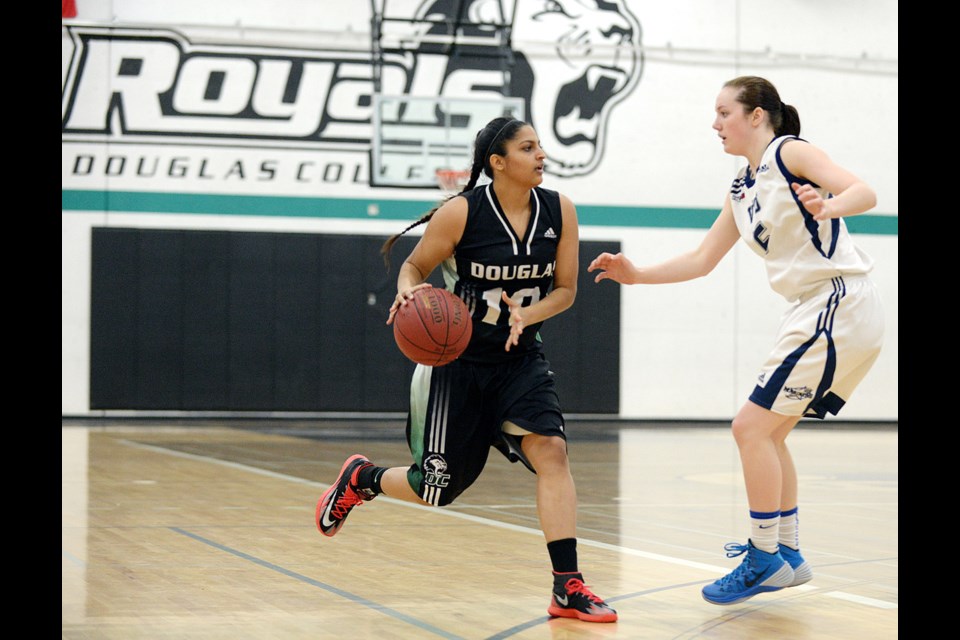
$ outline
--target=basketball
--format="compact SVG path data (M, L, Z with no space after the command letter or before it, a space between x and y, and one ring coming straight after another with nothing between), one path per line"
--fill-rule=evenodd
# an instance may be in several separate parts
M428 366L442 366L458 358L466 348L472 335L472 321L466 304L456 295L442 288L429 287L416 291L412 299L398 309L393 322L394 338L401 352L411 361Z

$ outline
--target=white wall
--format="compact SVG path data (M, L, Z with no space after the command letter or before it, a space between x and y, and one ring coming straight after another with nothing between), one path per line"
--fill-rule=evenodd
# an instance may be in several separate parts
M893 0L828 3L792 0L770 4L752 0L650 2L624 1L641 29L644 61L635 85L610 110L601 158L594 170L582 175L550 176L545 184L571 196L580 208L611 207L677 209L677 227L607 226L601 218L584 217L583 238L622 240L624 252L640 262L656 261L696 246L705 229L685 229L680 221L686 209L717 209L741 160L725 155L712 128L714 97L724 81L745 73L767 76L800 112L804 136L877 188L879 203L872 215L898 216L898 4ZM622 289L621 415L633 418L728 419L748 394L770 346L785 303L769 290L760 260L738 246L708 278L686 284ZM201 153L182 141L159 146L146 139L140 147L114 137L64 135L62 150L64 192L107 191L278 196L278 210L267 216L215 214L62 211L62 413L87 415L89 352L89 237L93 226L248 229L385 234L406 226L403 220L284 216L283 197L368 199L373 202L437 199L436 191L376 189L350 182L229 180L225 178L145 179L136 176L74 175L77 155L144 154L151 157ZM364 2L345 13L334 0L221 0L144 3L137 0L82 0L77 19L63 24L108 23L117 26L148 24L173 27L190 42L236 45L264 43L307 50L326 49L364 56L369 40L369 4ZM875 277L886 303L887 343L879 361L841 415L841 419L898 419L898 233L855 233L856 242L876 259ZM551 102L551 82L570 76L580 59L524 17L515 33L515 47L528 55L537 77L533 119L551 154L569 153L541 123ZM333 157L350 162L366 162L366 149L350 147L331 152L225 146L202 150L211 163L248 159L252 167L265 158L288 164ZM73 44L64 36L62 82L68 82ZM587 13L577 24L587 28L596 14ZM395 0L388 7L416 6L417 2Z

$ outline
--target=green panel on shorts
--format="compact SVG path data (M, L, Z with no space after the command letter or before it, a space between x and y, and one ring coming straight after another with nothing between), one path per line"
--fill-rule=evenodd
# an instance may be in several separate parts
M428 408L433 367L418 365L414 371L411 384L410 399L410 447L416 471L413 467L408 471L408 481L416 493L419 489L422 479L421 465L423 456L423 444Z

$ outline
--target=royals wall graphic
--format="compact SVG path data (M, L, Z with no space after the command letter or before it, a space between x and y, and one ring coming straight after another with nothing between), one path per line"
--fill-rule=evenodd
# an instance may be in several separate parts
M432 0L412 5L407 15L392 15L392 27L408 34L402 48L389 42L376 60L371 48L306 48L274 40L267 44L223 38L201 38L178 29L64 24L62 69L62 189L208 193L316 194L319 188L332 195L347 195L376 185L369 175L376 73L380 94L461 98L503 96L522 99L525 117L533 123L550 157L547 171L557 177L589 175L603 164L612 120L630 118L616 108L638 85L643 67L640 24L625 2L519 1L506 18L496 10L502 3L489 0ZM470 42L453 50L437 40L450 21L460 19ZM475 132L484 122L467 122L462 125ZM504 25L509 27L505 48Z

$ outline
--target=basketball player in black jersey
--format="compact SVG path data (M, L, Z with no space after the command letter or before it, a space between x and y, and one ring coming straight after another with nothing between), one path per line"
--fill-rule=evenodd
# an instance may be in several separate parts
M542 188L545 155L533 126L513 118L495 118L476 134L470 179L462 191L442 203L383 245L385 260L398 236L421 224L427 224L423 236L399 270L396 296L387 321L421 288L432 286L425 280L439 265L448 287L470 307L474 327L470 344L459 359L442 367L416 366L411 385L411 407L407 421L407 437L414 462L408 467L380 468L360 454L346 460L337 479L318 501L316 513L317 528L327 537L338 533L351 509L381 494L435 507L449 504L480 476L492 445L514 461L520 460L537 474L538 513L553 568L553 589L548 614L594 622L616 622L618 614L585 586L578 565L576 542L576 490L569 467L564 422L550 366L543 354L538 329L543 322L573 305L577 286L579 238L575 205L564 195ZM476 187L481 172L493 181Z

